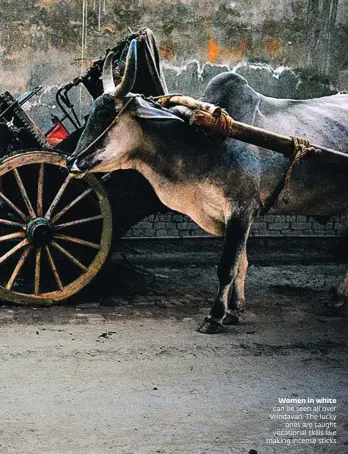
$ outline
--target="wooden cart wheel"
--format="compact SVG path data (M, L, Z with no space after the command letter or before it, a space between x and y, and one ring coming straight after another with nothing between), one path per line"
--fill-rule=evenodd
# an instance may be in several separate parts
M14 155L3 160L0 167L0 300L10 301L19 304L34 304L47 305L69 298L89 283L99 271L107 258L111 243L112 229L112 220L110 204L101 183L92 175L88 174L80 179L74 178L65 168L65 157L54 152L44 151L34 151Z

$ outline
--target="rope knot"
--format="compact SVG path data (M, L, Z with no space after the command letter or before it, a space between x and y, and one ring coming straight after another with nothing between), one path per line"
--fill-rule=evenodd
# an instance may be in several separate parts
M294 151L291 160L291 162L285 173L284 187L283 192L283 199L284 203L289 204L289 188L293 170L297 167L304 158L309 154L316 153L320 153L320 150L310 145L309 139L302 137L292 136L293 144Z

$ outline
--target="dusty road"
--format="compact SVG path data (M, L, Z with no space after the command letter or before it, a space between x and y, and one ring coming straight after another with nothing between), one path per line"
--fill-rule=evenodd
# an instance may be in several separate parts
M101 290L93 290L68 305L42 309L28 309L4 306L0 310L1 408L0 453L87 454L152 454L255 453L327 454L348 452L348 373L347 320L345 315L329 317L325 308L329 290L345 268L338 264L302 266L298 265L251 266L248 282L248 311L242 324L227 328L221 335L207 336L197 333L196 329L214 296L216 279L214 264L197 266L187 264L182 266L148 266L146 273L133 274L117 267L111 269L123 283L122 292L115 293L113 280ZM331 437L336 443L319 444L319 438L329 439L328 435L316 437L316 444L294 444L290 436L277 436L292 443L271 444L276 429L284 429L284 422L270 418L282 397L297 399L330 397L337 400L336 408L329 413L335 417L337 436Z

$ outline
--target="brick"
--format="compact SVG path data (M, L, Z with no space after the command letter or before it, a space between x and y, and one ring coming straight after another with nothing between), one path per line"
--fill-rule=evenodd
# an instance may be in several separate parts
M178 229L183 230L188 230L192 228L193 226L191 222L182 222L177 224Z
M140 229L133 229L133 236L137 237L137 236L141 237L144 236L144 231Z
M308 223L307 223L294 222L290 224L291 229L296 230L306 230L310 224Z
M329 222L324 226L324 230L333 230L333 226L334 226L333 222Z
M256 229L262 230L267 228L267 226L266 222L254 222L252 226L253 230Z
M212 236L212 235L199 228L200 229L192 230L190 231L190 235L193 236Z
M176 215L178 214L172 216L172 220L176 222L182 222L184 217L181 215Z
M156 230L156 236L159 237L164 237L168 236L167 233L167 231L162 229L160 230Z
M142 229L152 229L153 227L153 223L149 222L146 222L143 221L139 222L136 226L137 228Z
M306 222L307 220L307 216L301 215L297 215L296 218L297 222Z
M276 222L274 223L269 223L268 225L268 229L271 230L281 230L288 229L289 227L289 223L283 222L276 223Z
M177 229L171 229L173 230L168 230L167 232L169 237L170 236L179 236L179 233Z
M320 230L324 230L325 224L321 224L315 221L313 221L312 225L313 229Z
M334 227L335 230L341 231L346 229L347 227L347 226L341 223L337 222L335 222Z
M181 230L178 232L180 237L187 236L191 236L189 235L190 231L188 230Z
M147 237L151 237L155 236L155 230L151 229L152 230L145 230L144 235Z

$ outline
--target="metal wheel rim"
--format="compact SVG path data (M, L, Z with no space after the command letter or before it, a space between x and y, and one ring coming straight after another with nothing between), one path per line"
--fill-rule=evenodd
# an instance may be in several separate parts
M61 289L40 294L28 294L7 289L0 285L0 299L19 304L23 304L50 305L56 302L65 300L75 294L89 283L101 269L108 255L111 246L112 228L112 215L110 206L107 195L100 181L94 176L90 174L86 174L83 179L92 190L94 194L98 199L102 221L102 225L100 243L100 247L88 269L76 279ZM0 164L0 177L18 168L32 164L47 164L66 168L66 158L58 153L46 151L35 151L18 154L7 158Z

